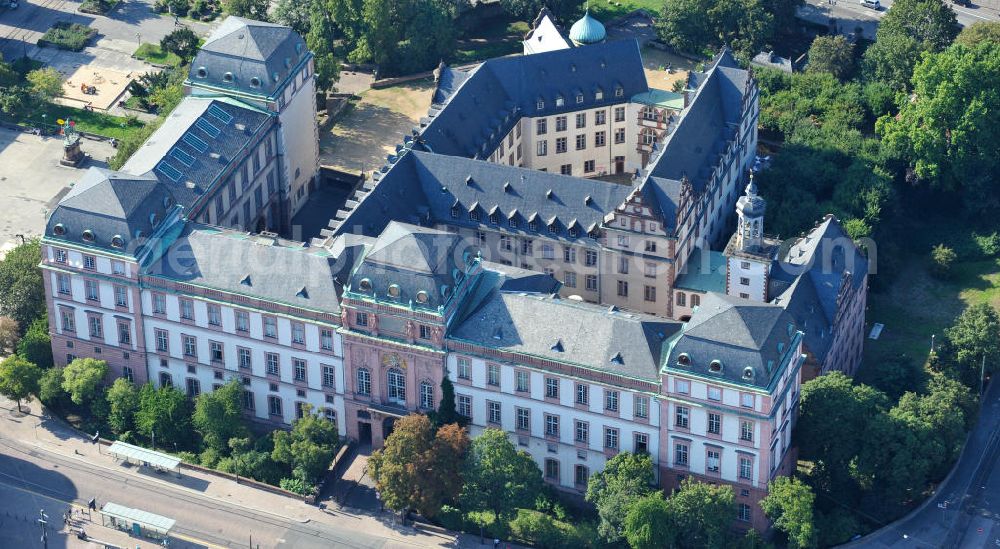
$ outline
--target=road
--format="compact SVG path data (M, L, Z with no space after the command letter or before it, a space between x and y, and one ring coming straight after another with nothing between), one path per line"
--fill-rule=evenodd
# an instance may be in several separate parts
M1000 546L1000 382L994 382L987 390L979 419L970 435L965 449L952 475L939 488L929 502L910 515L867 537L841 548L923 548L968 549Z
M860 27L864 37L870 40L874 40L879 20L886 14L893 4L893 0L881 0L882 10L875 10L862 6L859 0L806 0L806 4L799 9L798 14L801 18L823 25L827 25L830 18L836 19L841 34L852 34L856 27ZM952 8L960 25L968 26L978 21L995 21L1000 19L1000 14L997 10L975 4L966 7L952 4Z

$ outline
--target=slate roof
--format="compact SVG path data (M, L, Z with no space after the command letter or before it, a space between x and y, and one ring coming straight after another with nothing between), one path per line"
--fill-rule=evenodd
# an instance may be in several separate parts
M462 238L456 234L392 221L366 251L363 259L350 276L350 289L352 293L368 295L380 301L394 302L434 310L448 301L457 283L463 279L471 258L466 253ZM397 288L398 296L393 296L389 293L392 286Z
M522 116L543 116L627 102L630 97L648 90L638 42L633 39L526 55L491 59L474 69L453 93L435 93L435 98L443 98L446 102L433 104L427 119L421 121L418 140L426 150L446 155L485 158L496 149L498 143ZM620 97L615 97L615 89L619 86L624 90ZM600 89L604 97L599 101L594 93ZM583 102L576 103L577 93L583 93ZM558 97L563 98L563 106L556 105ZM536 108L539 101L545 103L542 109ZM446 86L454 85L442 78Z
M560 298L547 294L494 291L479 307L472 311L450 331L449 338L470 342L486 347L527 354L551 360L578 365L595 370L653 382L659 382L659 362L664 344L680 327L679 323L648 315L620 311L604 306Z
M778 305L753 301L710 292L702 298L700 306L695 309L690 320L672 343L665 364L668 369L692 373L707 378L717 378L728 382L766 388L775 376L781 372L780 366L791 349L791 342L797 330L791 315ZM721 362L721 371L712 372L712 361ZM688 356L688 366L678 362L681 354Z
M537 234L570 240L588 238L588 232L601 224L604 215L623 203L631 189L627 186L593 179L587 179L411 150L401 157L377 182L373 190L350 212L336 214L344 218L335 221L338 234L353 232L376 236L385 228L390 219L415 224L439 223L473 228L490 224L490 212L497 208L501 226L507 231ZM479 211L479 221L472 221L469 211ZM512 216L517 220L517 229L511 229L508 224ZM552 222L557 232L550 232L547 225ZM570 234L570 227L577 228L576 237ZM457 208L457 217L452 216L452 208ZM537 221L535 229L529 222L533 219Z
M122 167L121 171L136 175L154 172L163 183L169 187L179 203L190 208L204 195L211 191L218 178L244 153L246 147L257 139L258 134L266 131L276 122L276 118L267 112L233 99L198 96L186 96L166 118L163 123L129 159Z
M312 55L302 38L290 28L280 25L230 16L223 21L202 46L192 62L188 81L195 85L202 85L271 97L276 96L285 86L287 81L301 70L300 64Z
M359 250L355 247L348 247L337 257L324 248L308 247L300 243L203 225L189 221L180 235L159 259L145 268L144 275L201 286L316 311L338 314L340 309L339 302L342 286Z
M136 256L139 252L139 248L154 232L177 202L170 189L151 174L132 175L95 167L91 167L63 198L47 219L45 233L48 238L107 249ZM112 241L116 235L121 238L121 246L113 246ZM89 230L94 237L90 240L84 239L84 232Z
M743 93L749 75L748 71L741 69L727 49L717 57L708 74L692 79L698 86L687 108L682 114L675 128L658 148L659 154L646 169L647 176L642 186L643 195L659 203L664 220L671 226L676 222L676 207L682 179L686 176L697 194L703 192L728 142L735 139L740 119Z

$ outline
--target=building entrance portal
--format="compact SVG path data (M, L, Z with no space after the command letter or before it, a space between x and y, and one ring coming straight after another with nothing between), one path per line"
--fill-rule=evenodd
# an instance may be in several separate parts
M362 421L358 421L358 432L359 444L363 446L372 446L372 428L371 423Z

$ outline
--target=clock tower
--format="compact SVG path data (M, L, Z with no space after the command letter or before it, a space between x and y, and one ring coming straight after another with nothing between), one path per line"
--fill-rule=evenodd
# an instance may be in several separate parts
M728 245L725 252L727 259L727 295L766 302L768 300L767 289L771 266L776 256L779 245L778 240L765 237L763 230L766 202L759 194L751 171L744 195L739 198L736 205L737 221L737 228Z

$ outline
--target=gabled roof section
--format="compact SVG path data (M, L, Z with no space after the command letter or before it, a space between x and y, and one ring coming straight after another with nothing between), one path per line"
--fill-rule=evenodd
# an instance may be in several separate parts
M289 27L229 15L205 42L192 62L188 82L195 86L207 86L264 96L275 96L284 86L287 79L297 73L301 62L312 55L301 37Z
M651 382L659 381L659 361L664 344L679 328L681 324L648 315L611 310L605 306L561 299L552 295L494 291L479 308L473 311L452 329L448 337L487 347L536 356L546 359Z
M95 167L91 167L60 201L47 220L45 232L46 237L91 246L99 247L126 254L138 255L139 248L156 230L177 203L170 189L152 174L133 175Z
M523 54L527 55L571 48L572 44L563 36L550 10L543 6L533 22L532 28L526 35L523 42Z
M793 349L792 342L798 332L791 315L778 305L758 302L710 292L704 296L700 306L695 309L691 318L671 347L665 363L666 367L704 377L767 388L774 376L779 375L781 365Z
M332 255L329 250L261 235L254 235L200 224L189 221L184 230L161 257L145 269L145 274L151 277L195 285L324 313L338 314L342 283L350 269L356 249L347 249L337 256Z
M199 96L186 96L166 118L163 123L129 159L122 168L122 172L139 175L154 172L162 182L170 188L179 203L190 208L204 195L211 191L218 178L236 161L241 160L246 147L258 139L260 133L267 131L277 119L267 112L234 99Z

